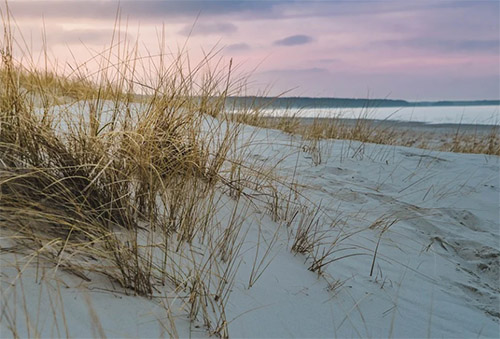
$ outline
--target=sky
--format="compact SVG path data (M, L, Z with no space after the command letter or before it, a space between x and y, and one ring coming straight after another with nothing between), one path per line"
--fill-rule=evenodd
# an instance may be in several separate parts
M127 27L125 36L132 41L138 41L141 49L150 51L157 47L159 32L164 31L167 43L173 51L184 45L194 60L215 47L224 61L232 58L241 73L252 72L248 95L268 88L270 96L286 92L286 96L378 98L417 100L463 100L500 99L500 2L496 0L480 1L415 0L363 1L209 1L21 1L9 0L9 7L17 26L30 48L40 49L44 30L50 55L62 63L88 55L90 51L99 51L110 43L117 11L120 7L121 25Z

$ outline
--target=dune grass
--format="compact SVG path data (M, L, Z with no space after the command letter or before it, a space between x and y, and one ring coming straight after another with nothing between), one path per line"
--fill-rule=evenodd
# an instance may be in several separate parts
M224 98L232 92L231 63L225 69L208 67L218 56L209 52L199 65L192 66L183 51L168 61L164 50L159 58L138 58L136 45L121 43L91 58L99 67L90 77L85 66L74 66L70 75L38 68L24 59L18 62L14 56L15 41L8 13L3 13L4 33L1 47L0 94L0 224L3 252L34 255L54 265L54 270L66 270L88 281L96 274L105 276L136 295L152 297L165 285L186 297L190 319L201 319L210 333L227 336L227 323L224 317L224 310L235 269L234 261L238 252L240 222L237 202L233 216L224 222L215 219L221 186L235 190L240 166L233 148L240 127L224 124ZM205 255L196 250L201 245L210 249ZM202 132L202 124L209 124L211 133ZM153 72L139 75L138 68ZM207 115L220 116L219 120L207 119ZM229 173L233 180L225 180Z
M9 305L10 295L15 295L23 273L33 260L45 262L55 273L61 269L89 283L97 277L106 277L125 293L151 298L160 297L168 315L168 324L161 324L170 335L177 334L168 299L161 299L166 290L176 294L190 320L202 323L209 334L228 337L225 309L239 264L238 257L246 235L243 225L249 206L261 206L274 221L290 225L304 204L297 199L298 189L294 179L278 177L271 166L253 163L244 149L251 139L241 140L241 122L235 121L227 112L226 98L242 90L245 79L234 78L232 60L224 66L216 50L209 51L199 64L194 65L182 49L172 58L165 50L164 37L160 37L160 55L139 57L136 43L111 40L111 47L90 57L88 63L72 65L69 72L59 71L56 63L45 60L45 68L36 64L29 49L14 50L23 46L22 37L15 39L8 10L2 14L4 34L0 48L0 210L1 249L3 254L21 254L28 262L13 263L18 273L2 291L2 304L6 311L0 317L15 338L20 333L15 319L16 305ZM259 232L248 288L256 284L273 259L270 253L278 238L278 227L269 244ZM24 301L24 310L28 332L36 336L39 329L33 327ZM96 317L95 323L100 336L102 329ZM97 317L89 305L90 314ZM223 203L229 198L233 204ZM69 328L64 324L66 336Z

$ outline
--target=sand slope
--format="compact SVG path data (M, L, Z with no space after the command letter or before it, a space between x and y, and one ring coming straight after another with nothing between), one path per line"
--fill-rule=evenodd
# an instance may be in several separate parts
M248 153L248 161L267 167L277 164L277 171L301 185L300 201L321 206L318 228L324 238L315 249L318 255L335 245L321 276L308 270L312 262L311 257L290 252L294 231L271 219L263 206L250 208L244 222L246 236L238 258L239 267L226 310L230 337L499 337L500 250L499 236L500 158L493 156L448 153L393 146L371 145L347 141L304 141L278 131L245 127L241 136L242 145ZM112 337L145 337L168 336L168 321L161 297L151 300L127 295L101 277L93 277L89 283L63 270L52 276L50 266L44 283L39 283L42 270L32 261L19 279L13 266L14 254L2 254L2 300L16 316L17 331L22 336L35 335L84 337L106 335ZM208 335L201 324L189 322L181 302L172 298L170 310L175 315L177 332L172 335L199 337ZM263 273L250 289L248 281L256 257L256 243L272 245L261 266ZM231 198L225 196L221 201L221 218L230 211ZM4 312L1 337L12 335L6 326ZM31 259L17 256L18 263L26 263ZM95 318L99 319L102 329L95 328ZM258 260L264 256L261 248ZM27 322L34 324L30 330Z

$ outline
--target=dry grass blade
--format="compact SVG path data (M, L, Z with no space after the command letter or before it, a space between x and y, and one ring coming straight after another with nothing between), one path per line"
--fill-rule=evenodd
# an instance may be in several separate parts
M243 88L240 80L233 80L234 66L223 67L215 49L208 52L198 65L193 65L182 50L177 57L167 58L164 40L160 39L160 55L138 56L137 43L121 42L118 16L111 47L90 57L84 65L74 65L69 73L37 68L35 64L15 60L13 48L17 43L12 32L8 9L3 13L4 35L0 49L0 230L13 243L7 251L23 253L52 264L56 270L65 270L87 281L97 274L119 283L128 293L153 297L166 285L182 296L186 296L191 319L201 315L209 333L228 336L224 310L238 266L236 259L244 236L238 206L245 182L239 179L242 164L240 151L234 147L240 131L239 124L226 121L226 99ZM217 216L221 194L228 187L233 193L235 206L233 215L223 230ZM199 248L205 248L210 254L207 258ZM17 334L15 320L10 331ZM30 55L29 49L20 54ZM167 331L176 334L176 328Z

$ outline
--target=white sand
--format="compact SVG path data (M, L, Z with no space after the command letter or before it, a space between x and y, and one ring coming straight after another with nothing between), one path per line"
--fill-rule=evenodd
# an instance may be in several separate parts
M318 150L311 144L277 131L245 127L241 139L245 141L252 137L254 142L247 146L249 160L269 166L288 155L279 165L279 171L306 186L300 199L321 205L324 213L320 227L325 230L324 248L328 248L334 240L340 238L330 259L346 257L329 263L321 277L307 269L312 262L304 256L292 254L287 228L276 223L260 208L249 210L245 223L248 233L238 259L240 264L226 310L230 337L499 337L499 300L500 238L499 234L500 158L495 156L447 153L395 146L367 145L346 141L322 141ZM38 283L42 268L33 260L17 281L13 254L2 253L2 302L1 337L11 337L5 316L15 310L17 331L22 337L38 333L45 337L63 336L82 337L101 336L89 308L100 321L103 333L110 337L148 337L169 336L161 324L168 327L167 314L161 304L165 299L148 299L126 295L103 277L93 277L90 283L61 270L51 279L53 270L47 267L44 283ZM258 236L270 242L278 230L277 238L263 264L271 263L252 287L248 287ZM177 336L208 337L200 322L190 323L179 301L172 300L171 312L176 318ZM227 217L232 200L227 196L221 200L221 218ZM373 254L380 238L373 274L370 278ZM393 222L392 226L381 235L381 229ZM18 263L30 260L17 256ZM173 294L163 290L162 296ZM322 161L317 164L319 153ZM375 222L377 227L369 229Z

